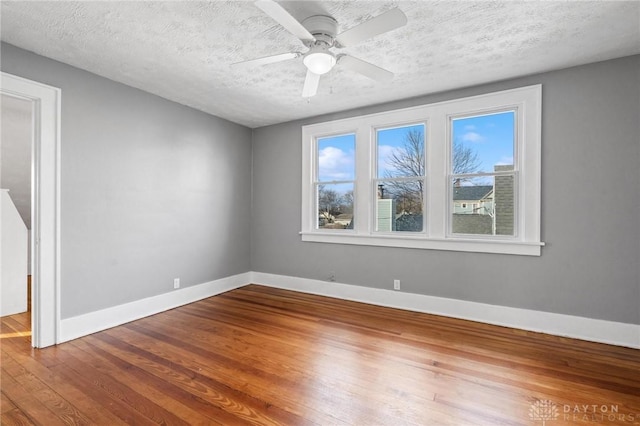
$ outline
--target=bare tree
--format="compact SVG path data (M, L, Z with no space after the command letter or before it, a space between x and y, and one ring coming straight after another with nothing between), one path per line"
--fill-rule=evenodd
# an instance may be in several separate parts
M420 213L423 199L423 186L424 182L420 177L425 176L425 160L424 137L423 132L418 129L413 129L406 132L402 146L398 149L394 150L386 162L393 170L385 172L384 178L389 180L384 181L386 197L394 198L398 201L397 206L398 212ZM481 163L476 151L457 141L453 143L453 174L467 174L474 173L480 170ZM391 180L395 178L409 178L416 177L421 179L412 180Z
M329 223L333 222L332 216L337 213L341 198L339 194L334 190L330 189L326 189L325 185L318 185L318 207L320 215Z
M424 140L423 131L416 129L407 131L402 148L393 151L387 162L396 172L387 172L385 177L401 177L424 176L425 172L424 149Z
M341 206L340 210L344 213L353 213L354 199L354 191L352 190L348 190L350 191L345 192L341 198Z
M393 151L387 161L387 163L393 170L385 172L385 179L418 177L418 179L412 180L389 180L384 183L387 187L385 190L387 198L394 198L399 201L396 206L397 212L420 213L422 209L423 189L424 182L422 178L425 174L424 139L423 132L417 129L407 131L405 135L404 143L402 147Z
M420 176L425 176L424 145L424 138L422 130L414 129L406 132L403 145L400 149L394 150L387 162L395 171L386 173L385 178ZM479 171L481 164L480 160L476 151L468 147L459 141L455 141L453 148L453 174L470 174Z
M453 148L453 174L468 174L477 172L480 170L481 164L477 152L468 147L465 147L460 141L455 141Z

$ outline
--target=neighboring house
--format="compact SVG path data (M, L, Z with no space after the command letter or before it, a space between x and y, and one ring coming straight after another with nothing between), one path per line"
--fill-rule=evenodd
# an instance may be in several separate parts
M495 185L463 186L456 182L453 189L453 215L452 232L458 234L514 235L514 228L515 202L514 197L514 179L512 175L495 175ZM513 170L513 165L496 165L493 169L497 172L505 172Z
M379 231L396 231L396 222L395 218L396 208L396 200L387 198L378 198L377 201L377 207L376 230ZM379 191L379 197L383 194Z
M494 188L490 185L482 186L454 186L454 216L454 233L485 234L492 234L494 210ZM396 213L396 204L395 199L378 199L377 219L377 231L395 231L418 232L423 231L423 214L411 214L406 212Z
M497 186L489 185L464 186L459 183L455 184L453 190L453 217L452 232L456 234L468 234L513 235L513 179L508 176L499 176L495 180ZM411 232L423 232L423 214L412 214L405 212L397 213L396 200L389 198L377 198L377 205L376 230L384 232L402 231ZM512 166L495 166L495 171L503 171L512 170ZM382 195L379 191L378 196Z
M453 214L471 214L492 215L494 211L494 204L493 200L494 196L493 186L489 185L485 185L481 186L455 186L453 194L454 207Z

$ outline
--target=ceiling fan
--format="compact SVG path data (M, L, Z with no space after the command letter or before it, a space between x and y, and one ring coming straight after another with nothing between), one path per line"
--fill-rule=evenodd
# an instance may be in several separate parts
M318 15L311 16L300 22L291 15L279 4L272 0L258 0L254 4L291 33L300 39L308 49L306 52L289 52L236 63L235 65L243 64L264 65L294 59L302 57L307 70L302 96L307 98L316 95L319 84L320 76L330 71L336 64L378 81L387 81L393 78L393 73L363 60L344 54L335 54L329 49L348 47L370 38L401 27L407 23L407 19L404 13L398 8L392 9L341 33L337 34L337 22L332 16Z

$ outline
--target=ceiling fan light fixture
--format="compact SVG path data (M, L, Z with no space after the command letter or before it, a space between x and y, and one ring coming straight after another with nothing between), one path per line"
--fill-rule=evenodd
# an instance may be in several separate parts
M339 34L337 21L331 16L323 15L312 15L300 22L294 17L276 0L257 0L254 4L286 30L297 37L308 49L307 53L295 52L284 53L242 62L254 64L269 64L288 60L303 57L303 63L307 69L302 95L307 98L314 96L317 92L320 76L330 72L339 60L343 67L359 73L374 80L387 81L394 77L391 72L359 59L343 54L336 55L329 49L347 47L362 41L404 26L407 22L407 16L398 8L392 9L377 16L364 21Z
M322 75L328 72L335 66L336 62L336 57L332 53L325 49L321 49L313 50L313 49L306 54L303 60L304 65L306 66L308 70L317 75Z

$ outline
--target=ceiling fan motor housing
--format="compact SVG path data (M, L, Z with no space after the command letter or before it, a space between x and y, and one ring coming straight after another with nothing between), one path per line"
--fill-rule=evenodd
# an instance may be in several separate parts
M315 37L316 41L310 45L326 44L327 48L333 46L336 34L337 34L337 21L333 18L329 16L319 15L314 15L302 21L302 25Z

